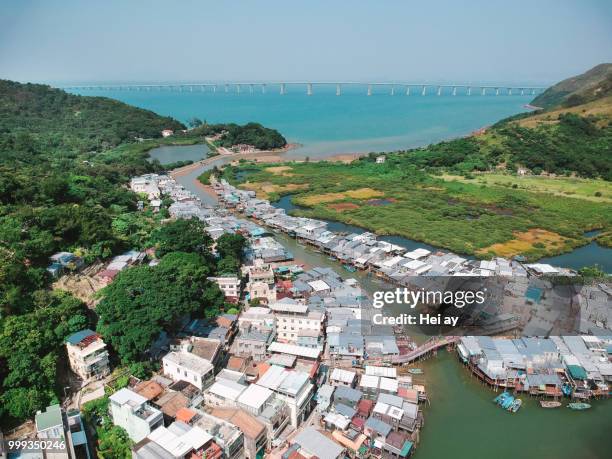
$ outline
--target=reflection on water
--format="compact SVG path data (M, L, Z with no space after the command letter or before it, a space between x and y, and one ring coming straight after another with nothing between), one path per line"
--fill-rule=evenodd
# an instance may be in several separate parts
M175 145L162 146L155 148L149 151L149 155L152 160L157 159L162 165L182 161L197 161L206 158L210 150L205 144L198 144L196 145L191 145L173 146Z

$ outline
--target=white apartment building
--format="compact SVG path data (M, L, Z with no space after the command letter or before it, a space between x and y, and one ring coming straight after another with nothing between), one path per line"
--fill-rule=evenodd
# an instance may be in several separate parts
M217 284L224 294L227 300L235 301L240 298L240 286L241 282L239 278L235 276L222 276L220 277L209 277L208 280L212 281L217 283Z
M146 176L138 177L132 179L130 183L130 189L136 193L142 193L146 194L149 200L158 199L160 196L160 190L154 176L149 177Z
M296 428L305 420L311 411L314 386L311 382L308 374L300 371L292 370L287 370L281 366L272 365L263 375L258 381L256 385L270 390L275 393L276 397L280 400L286 403L290 411L290 421L292 426Z
M214 367L211 362L185 350L171 352L165 355L162 360L164 374L175 381L184 381L193 385L202 391L212 383L214 376Z
M111 415L114 424L125 429L130 437L134 442L138 442L145 438L154 430L163 425L163 414L161 411L147 403L146 398L124 387L109 397Z
M323 312L309 310L307 305L301 304L290 298L285 298L269 305L270 310L274 312L276 317L276 324L277 338L282 341L294 343L297 342L300 331L309 331L318 335L322 334L325 316Z
M91 330L86 329L73 334L67 338L66 345L68 357L71 369L75 373L84 381L88 381L95 378L99 378L107 375L110 373L108 352L105 344L100 336Z
M207 390L204 395L205 406L228 407L232 408L237 406L237 400L243 392L247 389L247 385L234 381L222 378L218 378Z

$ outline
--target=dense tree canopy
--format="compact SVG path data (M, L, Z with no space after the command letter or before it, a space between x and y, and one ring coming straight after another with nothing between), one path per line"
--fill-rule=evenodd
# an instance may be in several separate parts
M264 127L260 124L251 122L242 126L235 124L203 124L193 130L193 134L198 134L206 136L218 134L223 134L217 142L219 146L230 147L240 144L246 144L251 145L260 150L270 150L284 147L287 143L286 139L277 130Z
M102 300L95 309L99 316L98 330L106 340L118 353L123 363L131 363L141 359L162 330L172 331L176 329L180 319L186 315L215 317L224 305L224 296L217 286L206 279L211 273L206 259L196 253L173 252L164 256L156 267L143 266L133 268L121 272L110 285L102 291Z
M20 315L12 315L4 319L0 328L0 379L2 383L0 399L0 419L10 418L22 419L31 415L57 399L55 383L58 361L63 351L64 339L71 334L89 326L85 305L67 293L43 293L37 297L39 307L33 312Z
M212 238L204 231L205 226L200 220L194 218L190 219L182 219L167 223L159 228L152 236L153 241L156 247L156 252L158 256L163 256L168 253L180 251L183 252L193 252L205 256L209 255L209 249L212 243Z
M515 118L498 123L482 136L462 138L435 144L391 155L396 162L406 168L412 166L429 171L444 170L465 174L476 171L492 170L501 165L514 171L518 166L526 167L536 173L547 172L559 175L568 175L572 173L585 177L612 180L612 124L597 117L585 117L569 113L559 116L558 123L541 125L535 128L523 127L514 122ZM360 159L364 161L375 161L376 154Z
M219 274L237 274L238 272L244 257L244 250L248 241L241 234L235 234L225 233L217 240L216 247L217 252L220 257L217 264L217 270Z

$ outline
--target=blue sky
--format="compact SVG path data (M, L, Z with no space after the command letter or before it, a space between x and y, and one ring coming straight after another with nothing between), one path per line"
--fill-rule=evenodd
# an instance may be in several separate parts
M599 63L612 61L612 1L523 0L503 1L492 0L374 1L238 1L148 1L108 0L103 2L18 0L0 2L0 77L22 81L55 82L307 80L378 80L450 82L550 83L581 72Z

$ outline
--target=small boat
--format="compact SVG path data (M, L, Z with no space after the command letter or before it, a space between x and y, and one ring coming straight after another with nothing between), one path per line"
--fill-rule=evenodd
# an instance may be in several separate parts
M515 401L515 399L512 395L508 395L505 400L502 401L500 405L503 409L509 410L512 405Z
M561 404L563 403L556 401L540 401L540 404L542 408L557 408L563 405Z
M509 395L507 392L503 392L497 396L493 401L493 402L497 404L501 404L508 396Z
M414 375L418 375L423 374L423 370L418 368L411 368L407 370L410 373Z
M584 403L581 402L577 403L570 403L567 405L570 409L575 410L585 410L591 408L591 405L587 403Z
M572 388L570 384L566 382L562 386L562 391L565 396L570 396L572 393Z
M522 405L522 400L517 398L517 400L516 398L507 410L513 413L514 413L518 411Z
M346 270L350 272L356 272L356 268L350 265L344 263L343 268Z

